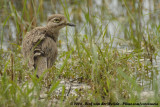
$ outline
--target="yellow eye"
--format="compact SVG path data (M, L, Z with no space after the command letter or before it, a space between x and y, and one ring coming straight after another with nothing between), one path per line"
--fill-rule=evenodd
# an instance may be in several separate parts
M60 19L58 18L54 18L53 22L55 23L59 23L60 21Z

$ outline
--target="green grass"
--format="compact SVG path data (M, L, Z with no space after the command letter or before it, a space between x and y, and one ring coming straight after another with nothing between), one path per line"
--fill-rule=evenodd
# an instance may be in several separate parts
M54 1L48 1L42 0L38 3L33 0L28 1L24 0L14 2L14 3L8 0L2 0L0 3L1 13L1 17L0 21L2 30L0 40L1 41L0 56L0 107L15 106L21 107L23 106L28 107L30 106L37 107L41 106L46 107L50 102L52 107L57 104L52 99L57 99L58 101L57 106L70 106L71 101L73 103L77 102L82 103L88 102L97 103L118 102L122 104L124 102L133 103L137 103L141 101L141 93L145 90L151 90L155 94L149 98L144 98L146 103L154 102L155 103L159 103L160 99L159 94L159 78L156 76L159 75L159 67L154 66L159 60L156 59L157 55L159 58L159 44L160 40L159 33L160 26L155 21L159 17L157 11L159 10L158 6L152 13L148 14L150 18L146 24L146 28L142 25L139 19L143 17L142 10L142 4L140 0L137 8L134 0L129 1L125 0L119 1L120 5L124 4L122 9L126 10L126 15L121 15L117 16L111 11L107 5L111 5L104 0L102 5L99 6L91 0L85 1L70 1L66 0ZM61 41L59 41L59 53L58 58L54 66L50 69L45 71L44 74L48 72L49 74L47 80L43 81L43 74L38 80L35 76L36 72L30 71L23 59L21 52L21 42L27 31L29 31L35 27L41 25L41 23L47 20L47 13L52 12L57 13L63 13L69 21L76 23L76 28L66 28L61 31L60 36ZM77 81L87 85L91 88L85 89L76 89L75 91L77 95L72 95L66 96L66 88L65 84L60 84L61 80L78 79ZM114 36L108 32L110 23L116 26L113 22L117 22L117 26L114 30ZM13 22L16 29L16 37L13 37L10 24ZM9 43L7 50L2 48L5 42ZM62 90L57 96L56 92L60 87ZM53 4L46 8L44 3ZM67 47L67 51L62 50L63 45ZM124 38L120 38L121 33L124 33ZM45 95L47 96L41 99L41 95ZM121 47L129 47L119 49L118 45ZM141 85L138 83L140 80L143 84ZM48 89L48 84L52 85ZM98 12L93 9L97 8Z

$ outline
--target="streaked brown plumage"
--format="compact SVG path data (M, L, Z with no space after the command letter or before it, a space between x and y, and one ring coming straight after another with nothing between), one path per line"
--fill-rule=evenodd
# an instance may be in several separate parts
M71 23L67 23L67 21L65 17L63 15L59 14L55 14L51 16L48 19L47 25L44 27L37 27L32 30L26 34L26 35L23 40L22 45L22 52L25 59L28 60L28 64L30 69L37 69L37 75L40 76L45 69L52 67L54 62L55 62L57 56L58 50L57 52L57 47L56 43L58 38L59 32L60 29L66 26L75 26L75 25Z

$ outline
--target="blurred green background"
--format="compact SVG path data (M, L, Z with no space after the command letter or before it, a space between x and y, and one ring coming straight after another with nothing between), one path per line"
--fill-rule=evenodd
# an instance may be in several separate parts
M150 102L159 103L160 99L159 93L160 77L159 73L160 69L160 59L159 55L160 43L160 0L1 0L0 3L0 77L0 106L53 106L56 104L59 106L69 106L71 102L92 102L96 103L107 102L118 102L122 104L125 102L134 103L141 102L152 103ZM58 42L59 55L55 64L54 67L46 71L50 73L47 83L42 81L42 78L40 79L35 78L35 74L28 69L27 64L23 61L23 57L21 53L21 43L26 33L37 26L46 26L47 17L56 13L65 15L68 20L76 24L76 28L71 28L67 27L61 30ZM79 84L83 83L90 87L86 89L75 89L75 95L70 94L67 96L65 91L67 86L65 84L61 85L59 81L64 80L76 79L80 78ZM43 99L45 100L38 99L43 91L48 96ZM52 87L46 89L42 88L49 82ZM60 94L56 95L55 92L60 87L62 88ZM52 100L57 99L57 103Z

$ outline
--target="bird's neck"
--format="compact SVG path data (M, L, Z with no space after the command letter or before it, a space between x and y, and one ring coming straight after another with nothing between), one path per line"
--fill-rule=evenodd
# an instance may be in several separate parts
M47 33L48 37L50 37L56 42L57 42L59 34L59 33L58 29L56 32L55 30L46 28Z

